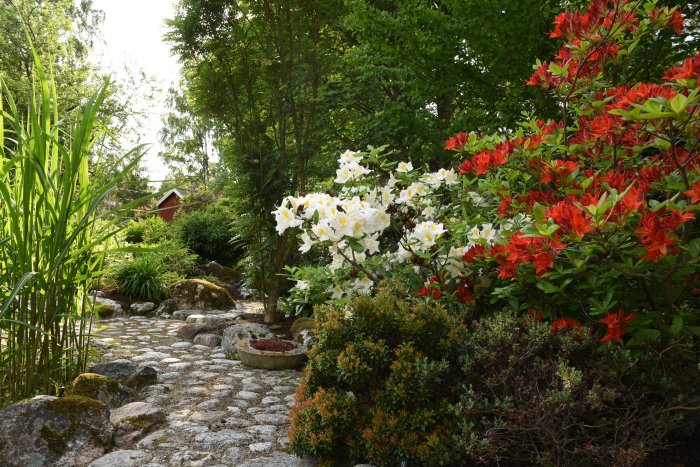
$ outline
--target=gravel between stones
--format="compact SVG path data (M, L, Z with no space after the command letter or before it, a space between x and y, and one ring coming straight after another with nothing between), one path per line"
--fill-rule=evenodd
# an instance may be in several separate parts
M109 465L170 466L212 466L233 465L269 467L311 467L316 464L310 459L299 459L286 451L289 409L293 404L293 393L302 373L296 370L269 371L246 368L239 361L227 360L220 347L212 348L183 341L176 332L183 321L136 317L100 321L100 327L108 327L94 336L95 347L106 351L102 359L106 362L123 358L156 368L159 373L158 384L142 389L138 398L167 413L167 421L128 450L116 450L92 463L93 467ZM239 303L239 308L258 304L243 304Z

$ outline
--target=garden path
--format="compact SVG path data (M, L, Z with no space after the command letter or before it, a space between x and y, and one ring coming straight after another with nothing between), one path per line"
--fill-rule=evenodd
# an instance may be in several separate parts
M302 373L295 370L271 371L246 368L239 361L227 360L220 347L211 348L184 341L175 334L182 321L154 318L132 317L108 320L98 323L102 328L94 336L95 347L102 347L104 361L127 359L138 364L152 366L159 371L158 384L145 388L140 398L167 413L167 423L141 440L130 450L116 450L94 462L91 467L114 466L190 466L305 467L314 465L312 461L300 459L284 451L288 443L289 409L293 402L293 393Z

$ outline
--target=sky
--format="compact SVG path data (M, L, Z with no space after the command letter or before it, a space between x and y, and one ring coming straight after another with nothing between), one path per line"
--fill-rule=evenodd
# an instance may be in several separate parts
M155 77L160 89L153 104L148 105L142 100L136 104L147 110L147 118L142 127L141 143L154 144L144 158L144 164L148 169L150 181L162 181L167 174L167 169L157 155L161 148L158 139L158 133L161 127L161 116L166 110L166 93L171 84L179 81L179 66L175 57L170 54L169 45L161 41L166 31L164 20L173 16L176 0L93 0L94 9L102 10L105 14L101 37L92 53L91 60L104 70L112 73L117 79L124 74L125 65L134 72L141 69L148 75ZM158 186L159 182L152 185Z

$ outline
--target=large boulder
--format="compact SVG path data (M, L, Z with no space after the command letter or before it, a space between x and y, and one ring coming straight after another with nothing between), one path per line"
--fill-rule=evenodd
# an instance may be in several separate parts
M237 324L226 328L223 332L222 349L226 355L232 356L237 355L236 344L243 339L253 339L270 338L274 336L269 327L258 323L247 323L245 324Z
M89 373L95 373L106 376L118 382L123 385L135 390L157 383L157 371L151 367L138 365L126 360L117 360L110 362L96 365L89 369Z
M241 280L243 276L241 272L235 269L221 265L215 261L211 261L203 266L202 269L206 274L216 277L220 281L224 283L232 284Z
M103 375L94 373L83 373L73 380L67 387L64 394L67 396L83 396L98 400L104 403L108 408L112 409L123 405L133 400L135 395L134 391L124 386L113 379Z
M112 444L113 428L109 418L109 411L103 403L97 400L80 396L68 396L60 398L49 396L38 396L30 400L13 404L0 411L0 462L4 466L12 467L27 466L39 467L46 466L80 466L85 465L104 455Z
M234 308L235 304L228 291L210 282L199 279L188 279L177 282L171 286L171 297L175 302L177 310L190 309L201 309L201 310Z
M152 406L144 402L134 402L112 411L110 419L115 428L114 444L119 448L129 447L149 433L156 427L166 422L166 415L163 411Z

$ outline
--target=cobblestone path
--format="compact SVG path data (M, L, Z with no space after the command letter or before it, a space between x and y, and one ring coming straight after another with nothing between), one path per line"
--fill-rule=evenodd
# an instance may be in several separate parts
M95 346L104 351L103 361L127 359L138 364L152 366L160 372L158 384L144 389L140 399L164 410L167 415L167 423L141 440L130 450L117 450L95 461L91 467L116 466L194 466L301 467L314 466L313 462L300 459L286 452L289 409L293 402L293 393L302 373L295 370L274 371L251 369L244 366L238 361L227 360L220 347L211 348L184 341L175 334L182 321L132 317L101 321L98 325L101 329L94 336Z

